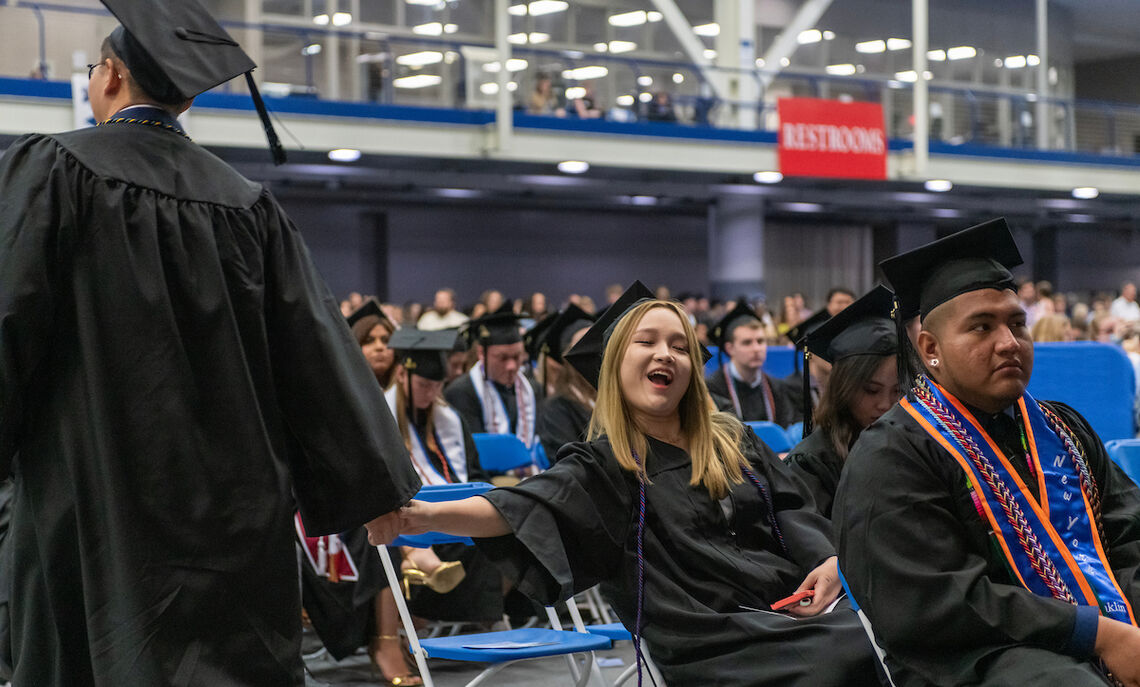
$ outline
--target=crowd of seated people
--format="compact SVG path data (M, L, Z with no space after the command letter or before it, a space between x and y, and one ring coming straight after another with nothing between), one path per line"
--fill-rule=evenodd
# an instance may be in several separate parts
M523 549L502 545L442 551L391 550L409 585L412 612L425 620L462 620L484 629L504 616L504 599L518 591L544 602L600 582L623 620L628 620L634 600L627 596L631 561L619 546L606 561L577 561L582 552L568 544L570 521L584 526L585 511L562 500L576 493L578 479L614 480L598 455L567 453L566 445L595 446L598 436L612 436L614 417L599 421L597 408L616 403L628 410L645 399L603 400L597 376L601 363L591 370L566 355L584 346L604 349L619 317L630 308L630 294L619 284L606 287L600 309L587 294L568 294L556 310L543 292L512 300L496 289L484 290L475 302L461 308L452 289L438 289L431 303L390 304L353 293L341 305L405 436L411 457L426 484L489 479L504 490L531 484L531 490L478 501L497 504L488 529L471 533L494 538L513 532ZM663 284L633 302L667 304L668 322L680 319L679 334L718 352L718 364L706 369L695 353L690 374L714 370L693 393L718 419L745 422L806 423L803 441L781 462L760 442L743 452L744 464L760 474L761 491L786 489L769 518L830 539L829 529L794 515L800 508L830 520L846 460L862 434L903 397L892 293L881 286L860 298L848 288L834 287L814 312L799 293L786 296L775 316L762 302L712 300L694 292L674 295ZM314 555L305 569L306 610L321 638L337 658L365 645L386 679L396 684L418 684L404 662L393 598L361 533L346 533L337 545L357 557L355 615L329 616L324 597L340 592L325 567L314 570L316 543L305 542ZM1137 296L1129 283L1115 301L1097 293L1088 305L1073 294L1055 294L1048 283L1025 281L1015 293L1025 316L1026 338L1043 342L1091 339L1118 343L1140 364L1140 318L1129 320ZM564 559L571 572L551 568L537 578L512 577L510 571L531 570L535 548L522 523L545 498L555 498L566 512L543 513L565 541L542 554ZM480 465L471 433L514 434L534 455L533 466L506 474L488 474ZM644 636L669 675L687 677L694 660L682 646L646 627ZM836 668L849 677L834 684L875 684L863 646L848 636L849 654L835 654ZM786 592L815 586L823 597L830 589L818 578L828 576L805 563L828 558L815 552L785 573ZM769 345L797 348L797 368L788 378L774 378L762 370ZM640 450L669 463L667 444L685 446L691 454L699 440L673 429L662 446L654 434ZM724 657L735 656L738 632L757 639L780 628L745 622L722 636ZM411 350L402 335L428 336L444 334L432 350ZM844 636L852 626L836 616L815 638ZM677 613L700 626L685 610L692 601L681 601L679 607L655 607L661 623ZM671 595L689 598L686 579L665 580ZM725 492L714 478L702 482L715 503ZM1113 323L1108 336L1087 336L1107 319ZM604 507L620 510L631 504L622 496ZM830 668L812 665L813 680L823 679ZM628 331L622 346L637 346L639 337ZM791 534L775 529L768 547ZM543 469L573 458L554 475ZM772 590L756 603L761 606L776 600ZM739 509L747 501L731 487ZM798 560L782 541L783 557ZM650 469L651 484L665 478ZM707 674L719 674L711 664L700 668ZM608 340L590 344L591 332ZM597 334L599 317L610 329ZM800 533L801 544L816 535ZM729 669L723 679L736 685Z

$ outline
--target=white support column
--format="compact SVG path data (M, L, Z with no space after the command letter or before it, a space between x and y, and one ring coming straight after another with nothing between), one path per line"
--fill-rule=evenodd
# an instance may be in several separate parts
M912 0L912 33L913 69L916 75L913 92L914 138L914 175L919 178L924 178L927 172L929 153L929 97L928 84L925 77L928 64L927 58L928 42L928 0Z
M510 0L495 0L494 32L495 44L500 67L496 76L498 87L496 103L496 118L495 122L496 140L494 147L499 153L509 150L513 131L513 118L512 95L508 87L512 75L506 66L511 56L511 46L508 39L510 28L510 16L508 12Z
M714 8L714 18L720 27L720 33L715 43L720 65L732 68L725 72L728 84L729 98L740 103L735 108L734 125L745 130L755 129L757 125L759 86L755 76L755 36L756 28L754 0L716 0Z
M1048 73L1049 69L1047 0L1036 0L1036 31L1037 51L1040 61L1036 68L1036 91L1038 99L1036 106L1036 136L1037 148L1043 150L1049 148L1051 127L1051 106L1048 101L1049 93Z
M814 27L831 4L833 0L806 0L792 19L766 52L764 56L765 72L761 78L762 84L766 90L782 67L782 59L791 58L798 46L798 37L801 32Z
M241 42L242 48L257 65L262 66L263 58L263 33L260 29L252 28L244 32L244 38ZM243 20L247 25L254 26L261 23L261 10L262 0L245 0L243 15ZM259 84L264 74L258 73L262 70L255 70L254 75Z
M323 49L325 68L325 86L321 95L322 99L335 100L341 97L340 84L340 40L335 26L331 18L339 11L339 0L327 0L326 10L329 17L328 29Z
M704 45L692 30L692 26L673 0L652 0L652 4L661 12L666 23L675 35L689 59L698 69L717 97L722 98L730 98L725 77L723 73L716 70L713 62L704 56Z

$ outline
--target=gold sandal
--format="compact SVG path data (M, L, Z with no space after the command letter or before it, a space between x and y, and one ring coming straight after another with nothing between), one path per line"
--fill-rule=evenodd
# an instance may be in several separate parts
M441 563L430 575L414 566L402 569L402 579L405 598L410 600L410 589L412 585L422 585L439 594L445 594L455 589L465 578L465 570L462 561L447 561Z
M392 641L401 642L401 651L403 651L400 635L375 635L369 638L369 657L373 667L384 681L393 687L414 687L423 684L423 680L418 674L408 673L390 678L386 677L376 657L382 641Z

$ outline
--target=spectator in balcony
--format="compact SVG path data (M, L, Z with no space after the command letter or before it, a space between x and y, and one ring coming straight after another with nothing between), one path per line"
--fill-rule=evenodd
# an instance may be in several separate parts
M666 91L661 90L654 93L651 101L646 105L645 112L645 117L648 121L670 123L675 123L677 119L672 100L670 94Z
M537 74L534 89L531 93L527 105L527 113L535 115L553 115L557 113L557 99L553 90L553 81L549 73L541 72Z
M430 331L457 328L468 322L468 318L455 308L455 291L449 288L445 288L437 291L434 296L433 308L421 316L416 326L420 329Z
M1112 316L1122 323L1128 323L1140 321L1140 304L1137 303L1137 292L1135 284L1131 282L1126 282L1122 287L1120 296L1112 301L1109 311Z
M582 91L576 98L568 98L566 108L567 116L583 119L590 119L603 118L605 112L598 103L593 81L583 81L579 87Z

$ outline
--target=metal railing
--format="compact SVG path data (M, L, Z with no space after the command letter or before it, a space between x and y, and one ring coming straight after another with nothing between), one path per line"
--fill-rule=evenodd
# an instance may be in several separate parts
M840 76L796 68L777 70L698 67L691 63L569 49L515 45L508 66L515 110L571 119L584 116L618 122L646 122L775 133L778 123L776 108L780 97L814 97L882 103L888 137L907 142L913 135L913 84L883 75ZM442 37L378 35L373 31L266 23L223 22L229 30L255 40L260 63L258 74L266 94L282 97L335 100L473 110L495 110L498 58L492 43ZM931 146L980 146L1039 151L1037 134L1040 98L1030 90L929 80ZM1140 105L1050 97L1044 99L1049 151L1140 159ZM0 0L0 13L30 11L38 17L40 77L45 64L43 35L57 15L104 14L99 8L17 0ZM715 75L728 82L751 81L758 97L745 101L716 96L707 79ZM0 63L0 76L27 77L15 65ZM542 98L534 95L543 74L549 76L549 93ZM218 90L244 90L244 84L232 82ZM330 52L337 52L337 64L329 65ZM325 49L335 39L336 51Z

